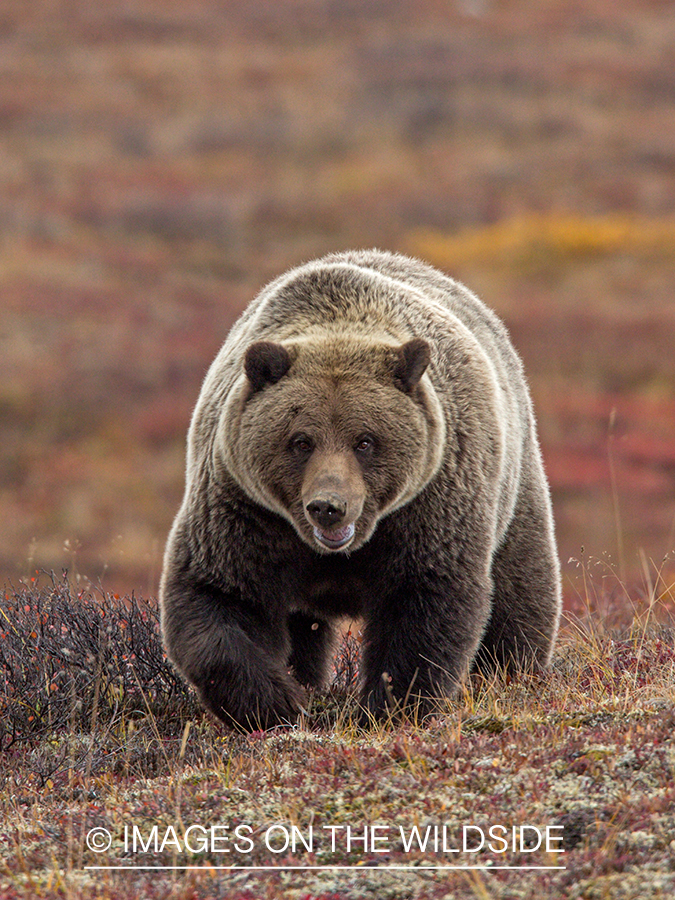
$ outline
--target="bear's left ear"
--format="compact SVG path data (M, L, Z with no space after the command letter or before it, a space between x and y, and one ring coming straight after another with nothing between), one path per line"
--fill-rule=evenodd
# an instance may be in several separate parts
M246 375L254 392L258 391L269 384L276 384L289 370L291 363L290 355L283 345L265 341L261 341L251 344L245 353L244 367Z
M396 352L397 356L394 373L394 377L398 387L406 393L410 393L418 384L431 359L430 345L422 338L415 338L402 345Z

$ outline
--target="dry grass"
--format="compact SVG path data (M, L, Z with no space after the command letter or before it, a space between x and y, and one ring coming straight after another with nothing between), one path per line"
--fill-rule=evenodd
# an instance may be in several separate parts
M339 680L327 696L315 697L304 720L295 728L241 737L208 720L179 690L174 700L158 697L156 672L144 684L144 671L111 701L108 673L115 669L115 654L141 649L116 624L97 651L89 704L86 689L79 690L89 713L74 706L72 723L56 720L51 732L29 727L19 698L5 696L4 719L25 723L26 735L3 752L1 898L120 898L128 896L241 900L262 897L322 898L536 898L661 898L675 890L674 799L675 649L661 590L632 610L616 594L615 605L631 612L621 630L598 612L593 573L586 573L585 612L566 621L551 670L543 676L470 681L458 699L431 723L389 723L365 731L356 727L353 689L358 645L350 636L338 655ZM491 826L528 826L524 848L504 852L499 842L476 853L421 851L415 842L405 850L413 830L446 826L447 847L461 848L462 828L469 825L468 844ZM14 606L38 614L28 635L28 611L22 624L24 658L44 662L51 647L34 636L53 599L62 611L68 601L62 582L17 595ZM564 839L549 851L528 849L527 841L549 825ZM129 621L130 603L100 597L109 620ZM106 829L112 845L103 853L92 852L86 841L92 828ZM160 645L153 627L139 638L150 657ZM381 842L374 848L346 837L359 838L374 825ZM493 868L441 872L424 866L469 864ZM285 832L295 829L296 848L277 853ZM271 871L219 871L222 865L277 867ZM76 647L83 618L70 622L69 644ZM565 866L559 869L502 870L498 866ZM206 836L211 825L222 840L214 849ZM159 865L196 868L148 871L139 867ZM124 871L88 869L91 865L130 866ZM89 599L70 595L70 611ZM9 633L0 636L6 659ZM290 866L327 866L298 872ZM314 835L311 853L301 843ZM47 708L57 691L43 694ZM77 665L68 676L79 679Z

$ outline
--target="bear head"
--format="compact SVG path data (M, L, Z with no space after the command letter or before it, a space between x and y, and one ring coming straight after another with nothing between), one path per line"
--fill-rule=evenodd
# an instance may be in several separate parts
M256 341L245 352L241 374L221 417L219 444L227 470L252 500L290 520L301 539L321 554L357 550L371 537L381 517L413 499L438 471L443 455L445 425L440 404L427 373L431 352L429 344L418 337L396 345L348 335L311 336L284 342Z

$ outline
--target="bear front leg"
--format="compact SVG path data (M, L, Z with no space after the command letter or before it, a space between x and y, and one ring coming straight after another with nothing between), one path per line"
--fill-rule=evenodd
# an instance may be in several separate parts
M368 614L366 621L362 659L361 722L366 725L372 718L378 719L404 711L416 717L423 717L433 712L443 699L453 695L467 672L478 647L490 610L490 590L488 584L461 585L456 579L435 579L427 585L421 577L416 583L406 585Z
M203 705L225 723L245 731L264 730L279 724L290 724L296 719L304 700L304 691L288 671L287 660L290 650L288 630L285 621L275 621L261 610L244 610L233 595L229 595L212 586L186 585L183 580L167 581L162 588L162 634L169 657L195 688Z

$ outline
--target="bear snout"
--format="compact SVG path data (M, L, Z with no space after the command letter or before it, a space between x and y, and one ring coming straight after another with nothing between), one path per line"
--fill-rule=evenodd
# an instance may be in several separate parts
M302 493L302 507L304 517L311 527L314 544L324 551L345 551L357 541L356 524L362 513L367 490L355 459L347 453L318 453L314 455L306 469ZM303 529L299 526L298 531L303 535Z
M309 501L305 506L305 512L314 532L314 540L322 547L327 550L343 550L352 542L356 530L353 521L343 525L347 512L347 501L338 494L330 493L320 495Z
M348 507L348 502L338 494L331 493L319 495L306 504L305 511L309 521L313 526L313 534L316 541L322 548L330 550L338 550L345 549L352 541L355 535L355 524L351 522L344 523Z
M333 529L339 526L346 514L347 506L346 500L334 493L313 498L305 507L308 516L312 523L324 529Z

